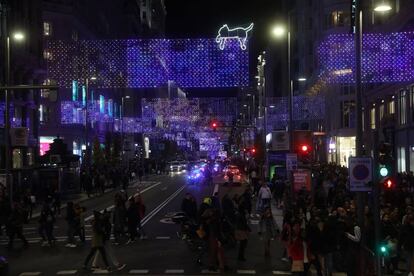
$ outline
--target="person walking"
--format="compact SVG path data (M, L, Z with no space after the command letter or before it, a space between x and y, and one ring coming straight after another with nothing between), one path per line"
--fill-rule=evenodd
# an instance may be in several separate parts
M76 223L75 224L75 235L78 235L82 243L86 242L85 241L85 217L84 219L85 208L80 206L80 204L75 204L74 208L75 210L75 219Z
M102 225L104 232L103 237L104 243L104 247L108 257L112 265L116 267L118 271L123 270L121 269L125 268L126 264L121 264L116 256L115 256L113 248L111 243L109 242L111 235L112 226L110 221L111 213L106 210L105 210L102 216ZM97 251L94 256L94 258L92 264L92 268L99 268L103 266L104 265L102 255L100 251Z
M137 227L138 225L139 234L141 239L146 239L147 237L145 233L144 229L141 223L142 220L144 219L146 211L146 207L140 194L139 193L136 197L135 195L135 201L137 205L138 211L138 220Z
M270 189L265 182L263 182L260 189L258 194L257 205L257 211L259 214L264 212L263 211L268 207L270 207L270 205L272 197L272 193Z
M72 203L71 201L67 203L66 214L65 221L66 219L67 225L67 235L68 239L66 244L65 247L75 248L76 246L74 237L76 230L76 216L73 201Z
M125 208L125 205L123 201L120 197L121 196L116 196L115 199L115 207L113 213L112 220L114 227L114 236L115 240L114 244L119 246L120 240L120 239L124 234L125 227L126 223L126 216L127 212Z
M46 201L43 206L40 214L39 225L39 233L42 239L42 246L48 246L46 245L53 246L57 240L54 238L53 231L55 220L55 215L51 207L50 206L48 201Z
M135 240L138 234L137 231L138 224L139 218L139 211L138 206L135 201L132 197L129 200L129 206L127 210L127 217L128 227L129 239L126 244L129 244L135 242Z
M259 226L259 236L263 237L264 245L264 253L265 257L270 257L270 246L271 240L275 238L278 233L280 232L276 223L273 217L270 207L267 207L262 215L260 219Z
M25 215L24 210L20 204L16 202L14 202L12 208L7 224L7 231L9 238L9 240L7 248L11 250L13 247L14 238L17 236L20 240L21 239L24 245L24 249L28 247L28 243L23 234L23 226L25 219Z
M92 245L91 249L84 262L83 268L86 270L91 259L95 254L98 250L99 251L102 257L104 263L108 271L112 270L111 269L107 260L107 257L106 252L104 246L104 236L105 232L103 222L102 215L99 211L94 211L94 219L92 222Z
M235 233L235 239L239 242L238 261L246 261L245 255L245 251L247 246L248 240L248 236L251 231L246 218L246 212L244 208L239 208L239 209L236 216Z
M194 197L189 193L188 192L182 202L181 206L181 210L185 213L190 220L195 221L196 221L197 217L197 204Z

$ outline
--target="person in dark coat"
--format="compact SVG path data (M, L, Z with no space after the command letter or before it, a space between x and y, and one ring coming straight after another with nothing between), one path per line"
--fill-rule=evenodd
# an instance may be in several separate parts
M189 193L187 193L181 204L181 209L188 217L189 218L193 220L196 220L197 216L197 204L193 196Z
M137 229L139 221L139 211L138 206L135 202L134 198L130 198L129 201L129 206L127 210L127 221L128 227L129 239L127 242L127 244L134 242L138 234Z
M67 223L67 231L68 241L66 245L66 247L72 247L72 248L76 247L74 236L76 231L76 224L77 226L76 219L76 215L73 202L68 202L67 204L66 215L65 219Z
M21 239L26 249L28 247L28 243L23 234L23 225L25 220L25 216L24 211L20 204L15 202L11 211L10 216L7 223L7 232L9 237L8 248L9 249L13 249L13 245L14 239L16 236L20 239Z
M43 241L42 246L46 246L47 245L52 246L55 242L56 240L53 235L53 231L55 220L55 215L53 211L48 202L45 202L45 203L42 208L40 215L39 224L39 233Z

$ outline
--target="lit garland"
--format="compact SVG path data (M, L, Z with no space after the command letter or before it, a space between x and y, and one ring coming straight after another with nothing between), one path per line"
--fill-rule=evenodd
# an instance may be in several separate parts
M171 79L180 87L232 87L249 86L248 51L241 49L237 39L228 40L225 50L220 50L214 39L130 39L126 40L91 40L74 42L62 41L52 41L47 45L53 59L48 59L48 79L54 79L60 87L68 88L72 86L72 80L79 80L80 83L91 76L96 76L98 81L95 85L99 88L144 88L165 86Z
M363 39L361 67L362 71L362 82L367 83L380 83L405 82L414 80L414 32L399 32L395 33L382 34L378 33L364 34ZM325 76L327 82L332 83L351 83L355 82L355 44L352 34L335 34L327 36L325 40L321 43L318 50L319 54L319 61L321 70L320 75Z

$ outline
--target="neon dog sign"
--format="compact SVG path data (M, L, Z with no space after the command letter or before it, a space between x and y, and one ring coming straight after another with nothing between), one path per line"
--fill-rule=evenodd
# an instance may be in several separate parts
M254 24L252 22L248 27L244 28L242 27L238 27L231 29L229 28L227 24L224 25L219 29L218 34L216 38L216 41L219 45L220 50L224 50L226 43L228 39L238 39L240 46L242 50L246 50L247 46L246 46L249 33L253 28Z

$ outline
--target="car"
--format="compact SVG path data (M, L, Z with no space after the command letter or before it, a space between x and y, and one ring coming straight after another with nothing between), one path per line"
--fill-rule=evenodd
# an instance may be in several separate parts
M174 162L170 162L169 167L169 171L172 172L181 172L182 168L182 164L181 166L180 162L176 161L172 161Z
M238 167L234 165L230 165L226 166L223 170L223 172L226 176L228 173L232 173L234 175L239 175L241 174L240 171Z
M192 185L194 184L201 183L203 181L204 177L203 172L199 169L194 169L190 171L187 176L188 184Z

